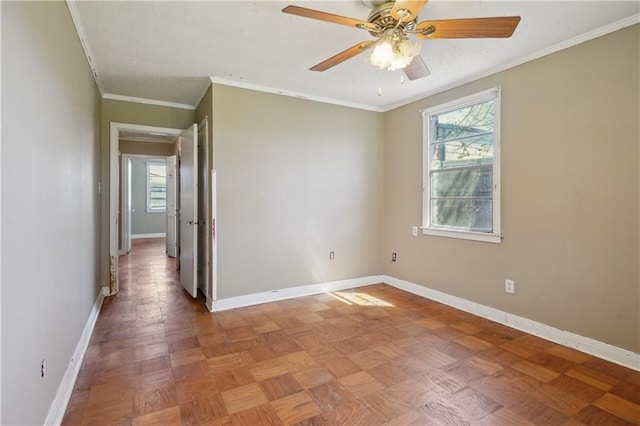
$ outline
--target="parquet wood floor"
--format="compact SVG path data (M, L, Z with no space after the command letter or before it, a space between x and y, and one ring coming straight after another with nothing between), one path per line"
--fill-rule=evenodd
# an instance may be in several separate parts
M104 302L63 422L67 425L133 424L138 425L317 425L416 425L465 424L492 425L603 425L640 424L640 373L382 284L346 291L295 299L209 314L201 297L193 301L178 284L174 261L165 256L163 239L134 241L134 249L120 261L120 293Z

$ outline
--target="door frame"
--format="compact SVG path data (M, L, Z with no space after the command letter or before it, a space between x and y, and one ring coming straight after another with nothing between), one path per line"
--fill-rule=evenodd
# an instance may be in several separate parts
M205 251L200 254L200 246L198 250L198 256L203 259L201 267L203 267L202 276L204 288L202 290L207 301L211 299L211 264L210 260L211 244L211 236L208 225L211 219L210 200L210 188L209 141L209 131L208 116L206 116L198 125L197 143L198 147L203 146L202 158L203 170L198 169L198 183L201 176L203 179L203 188L198 187L198 195L202 194L202 198L198 203L198 210L204 210L204 217L198 217L199 221L204 222L198 228L198 238L204 238L202 245ZM199 152L198 163L199 168L201 159ZM199 137L203 134L203 140ZM202 283L198 282L198 286Z
M131 161L133 159L155 160L159 162L164 161L170 156L143 154L133 154L121 153L121 164L128 168L122 173L123 181L121 186L122 192L120 195L119 200L123 200L123 203L120 208L122 223L120 229L120 240L123 245L119 251L120 255L126 254L130 251L131 239L131 216L132 210L131 189L131 170L132 166ZM128 245L126 245L127 239L128 241Z
M217 232L216 228L217 212L217 174L215 168L210 171L209 191L210 195L210 208L208 232L210 237L210 253L209 257L210 263L210 282L209 297L207 299L206 304L210 312L213 312L213 303L218 300L217 260Z
M105 295L113 295L117 294L119 288L118 275L118 258L119 254L118 239L118 230L119 188L119 135L120 131L128 131L150 133L160 133L175 136L179 136L183 129L168 128L164 127L140 125L127 123L111 122L109 133L110 142L109 151L109 220L108 225L109 231L109 256L107 264L108 278L108 285L105 291Z

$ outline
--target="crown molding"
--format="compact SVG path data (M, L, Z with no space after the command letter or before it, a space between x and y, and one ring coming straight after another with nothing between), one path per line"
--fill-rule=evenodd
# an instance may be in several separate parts
M66 0L66 4L68 9L77 34L92 73L96 85L101 96L104 96L104 91L103 86L98 74L96 65L92 58L93 56L86 40L85 32L82 24L79 15L75 2L70 0Z
M640 14L636 14L631 16L564 41L498 66L472 75L468 77L419 95L409 99L389 106L382 109L382 112L387 112L426 98L483 78L543 57L569 48L627 27L640 23Z
M296 98L323 103L376 112L384 112L384 110L380 107L349 102L306 94L298 92L291 91L264 86L235 81L211 76L210 78L212 83L221 85L247 89L251 90Z
M197 108L195 106L188 104L177 103L150 99L134 97L111 94L108 93L101 96L103 99L114 100L126 102L139 103L167 107L190 110L194 110Z
M210 78L209 78L206 85L204 85L203 90L202 88L201 92L197 98L197 100L194 104L196 110L206 95L207 92L212 83Z

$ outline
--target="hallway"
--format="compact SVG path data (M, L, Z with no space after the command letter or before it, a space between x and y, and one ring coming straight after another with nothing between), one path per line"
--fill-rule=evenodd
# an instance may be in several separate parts
M174 261L164 254L164 239L134 240L132 253L120 259L120 294L105 300L65 416L63 425L101 425L124 424L164 425L361 424L482 424L486 425L569 424L640 424L640 373L382 284L209 314L202 297L194 301L179 285Z
M198 345L194 322L198 316L209 318L202 295L194 301L180 286L176 266L176 260L165 255L165 238L133 239L130 253L119 258L120 290L118 296L105 298L64 419L63 424L110 424L129 421L151 409L145 399L150 395L162 398L153 407L163 404L171 405L177 403L170 353Z

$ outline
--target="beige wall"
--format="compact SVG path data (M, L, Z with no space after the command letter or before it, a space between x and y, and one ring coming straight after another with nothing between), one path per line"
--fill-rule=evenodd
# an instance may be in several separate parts
M195 116L194 111L169 107L122 101L102 99L101 104L101 155L102 183L103 187L101 201L101 212L102 216L101 227L101 257L102 261L101 268L101 278L103 286L109 286L109 201L110 181L109 154L110 138L109 131L111 122L183 129L194 123Z
M639 33L636 25L392 111L385 114L384 183L385 198L384 225L385 232L384 253L386 274L636 352L640 352L639 199ZM411 237L411 225L421 225L422 168L421 109L500 85L502 89L502 221L504 240L500 245L430 236ZM508 295L503 291L506 278L515 279L516 295ZM398 252L398 262L387 262L392 251Z
M4 425L30 425L43 424L99 293L100 196L97 189L100 178L100 105L98 92L65 2L2 2L2 86L2 230L1 289L2 359L1 372L2 402L0 423ZM41 359L46 359L46 376L40 377Z
M217 170L218 192L218 261L219 297L223 298L289 287L377 274L381 273L380 250L382 239L382 114L223 86L213 85L213 167ZM329 260L329 253L335 250L335 260Z

